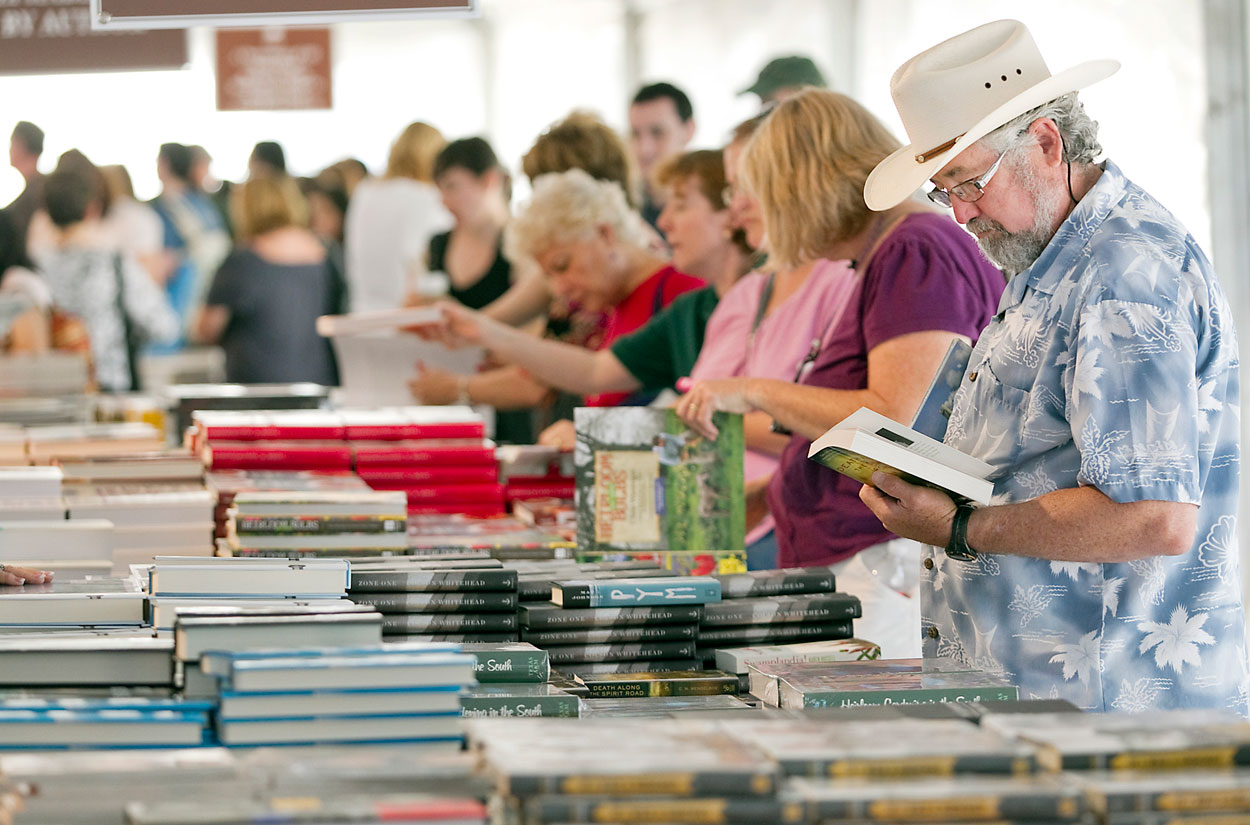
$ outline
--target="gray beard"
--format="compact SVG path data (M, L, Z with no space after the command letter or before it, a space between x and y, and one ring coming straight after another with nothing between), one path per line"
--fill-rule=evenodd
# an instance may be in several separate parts
M991 235L977 237L978 245L986 256L1010 279L1032 265L1045 249L1054 234L1053 227L1068 205L1068 193L1045 192L1034 170L1025 163L1012 164L1021 186L1031 196L1034 211L1032 227L1018 232L1007 232L1000 223L991 219L978 217L968 221L967 228L975 233L994 231Z
M1009 279L1028 268L1038 258L1049 242L1051 235L1049 220L1044 227L1034 227L1028 230L1010 234L995 220L976 218L968 222L968 228L976 233L994 229L996 234L977 238L978 245L991 262L1000 268Z

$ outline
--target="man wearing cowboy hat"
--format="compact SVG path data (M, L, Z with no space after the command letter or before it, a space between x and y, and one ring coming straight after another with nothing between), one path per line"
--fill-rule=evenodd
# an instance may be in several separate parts
M1093 61L1052 76L1023 24L998 20L939 44L904 64L892 78L892 93L912 143L879 164L867 181L864 197L872 209L892 208L929 180L931 200L948 207L1010 279L997 314L982 334L956 397L945 442L996 467L994 504L980 509L959 506L944 494L878 474L860 495L891 531L928 543L921 585L925 655L946 655L1007 675L1028 696L1065 698L1087 709L1128 711L1187 706L1248 710L1246 637L1235 526L1239 465L1237 344L1228 306L1207 257L1180 223L1109 160L1098 165L1097 127L1076 99L1076 91L1116 72L1115 61Z

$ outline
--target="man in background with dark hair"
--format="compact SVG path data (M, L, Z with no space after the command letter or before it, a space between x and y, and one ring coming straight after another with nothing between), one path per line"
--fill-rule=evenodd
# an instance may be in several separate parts
M44 147L44 132L34 124L26 121L19 121L12 132L9 155L10 165L20 173L25 181L25 188L4 210L11 220L24 244L32 216L41 205L43 197L43 175L38 172L37 164Z
M689 97L680 89L670 83L663 82L643 86L634 97L629 108L630 144L644 182L644 197L641 209L642 217L659 232L656 223L664 205L652 180L652 174L664 160L682 152L692 139L696 126Z

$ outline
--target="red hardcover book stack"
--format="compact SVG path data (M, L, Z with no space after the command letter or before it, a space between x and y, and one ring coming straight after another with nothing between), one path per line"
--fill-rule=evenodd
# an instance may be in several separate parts
M492 516L504 513L504 488L500 483L494 443L485 438L484 423L479 415L464 407L412 407L371 410L311 410L258 412L206 411L196 412L188 439L210 471L356 471L371 489L405 491L412 514L460 513L477 516Z

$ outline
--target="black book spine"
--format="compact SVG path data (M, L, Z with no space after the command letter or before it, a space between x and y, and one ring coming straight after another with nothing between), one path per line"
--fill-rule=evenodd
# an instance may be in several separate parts
M709 646L756 643L768 643L802 639L815 640L833 640L853 637L852 621L812 624L784 624L753 626L705 627L700 629L698 640L700 645L705 648Z
M733 599L705 606L701 622L704 626L759 625L805 622L828 622L858 618L862 615L862 608L859 598L849 594L836 593L820 596L791 598Z
M795 823L804 821L801 806L784 805L781 801L747 798L654 799L620 798L610 799L569 796L545 796L526 801L526 821L542 825L548 823L593 822L649 823L654 822L695 822L707 825L754 825L758 823Z
M496 591L474 592L439 592L425 593L403 592L364 592L352 594L351 601L373 607L383 613L458 613L507 612L516 611L517 597L515 593Z
M693 658L697 655L694 641L680 641L678 642L651 642L615 644L565 645L550 646L546 648L552 663L565 662L623 661L642 659L662 659Z
M383 640L388 643L407 642L427 642L431 641L442 642L471 643L505 643L518 641L517 633L444 633L440 632L426 633L388 633L383 634Z
M517 628L516 613L456 614L435 613L431 614L384 614L383 619L383 634L402 634L447 632L451 633L490 632L515 632Z
M608 628L626 626L694 623L699 621L700 607L692 605L654 606L609 608L563 609L545 605L530 607L522 605L520 609L520 620L523 625L534 631L559 630L573 628Z
M530 797L542 794L563 794L618 796L700 797L704 796L773 797L777 791L778 777L776 768L762 766L753 770L737 770L675 771L664 773L624 774L579 774L551 773L515 774L503 777L501 790L506 794L519 797Z
M521 632L522 640L540 646L556 644L611 644L624 642L697 639L698 626L694 624L662 624L660 625L542 631L535 631L523 628Z
M722 599L727 599L815 593L833 593L836 589L836 578L830 570L785 570L761 576L756 576L749 574L727 574L714 577L720 580L722 587Z
M484 569L478 570L435 571L352 571L350 590L355 591L412 591L416 592L493 591L517 591L517 571L506 569Z

